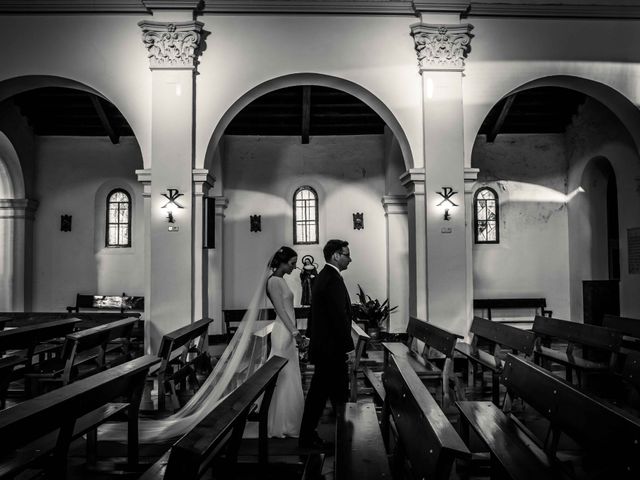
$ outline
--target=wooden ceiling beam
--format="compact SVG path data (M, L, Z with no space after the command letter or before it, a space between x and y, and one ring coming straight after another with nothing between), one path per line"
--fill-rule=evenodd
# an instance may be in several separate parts
M307 85L303 86L302 95L302 144L309 144L310 118L311 120L311 87Z
M113 145L119 143L119 135L115 131L108 118L104 109L97 96L93 95L89 95L91 101L103 127L106 131Z
M504 123L504 122L515 99L517 94L513 94L506 99L498 116L495 122L487 135L487 143L493 143Z

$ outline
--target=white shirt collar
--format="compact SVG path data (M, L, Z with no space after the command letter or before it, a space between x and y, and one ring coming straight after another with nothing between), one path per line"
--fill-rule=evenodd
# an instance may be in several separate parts
M327 263L326 264L326 265L336 270L339 274L340 276L341 274L341 273L338 267L334 266L333 264Z

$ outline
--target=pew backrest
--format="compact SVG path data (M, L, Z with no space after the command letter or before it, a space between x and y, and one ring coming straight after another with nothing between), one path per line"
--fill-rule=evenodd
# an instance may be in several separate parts
M47 433L70 424L71 430L75 419L92 411L117 397L130 395L133 391L142 387L149 368L160 360L155 355L146 355L39 396L17 404L11 408L0 412L0 450L10 451Z
M209 325L213 320L209 318L204 318L193 323L180 328L163 336L160 347L157 355L162 359L163 363L168 361L172 352L194 341L198 342L194 347L200 350L205 347Z
M537 315L539 309L540 315L547 316L552 316L552 311L546 309L546 298L527 298L500 298L478 299L473 299L473 309L486 310L488 319L492 320L492 310L495 309L511 310L520 309L530 309L535 310Z
M69 313L78 312L82 309L99 310L118 310L122 313L131 310L144 310L144 297L140 296L129 296L124 293L121 295L109 295L79 294L76 295L76 302L74 306L67 306L66 308Z
M169 456L164 478L168 480L189 480L197 478L209 467L212 459L232 431L236 435L242 435L246 418L255 401L265 392L264 402L269 402L279 373L288 361L282 357L274 356L260 368L246 381L223 400L199 423L172 446Z
M523 353L527 356L532 356L535 336L532 332L520 329L506 324L496 322L475 316L469 331L474 334L474 345L476 336L490 341L495 344Z
M390 410L404 451L410 463L414 478L432 478L443 479L448 478L453 464L456 458L470 458L470 452L426 387L406 360L391 355L383 376L383 381L386 393L385 404Z
M562 339L574 344L597 348L603 350L615 353L619 352L622 345L622 334L609 328L585 324L536 315L533 326L533 331L536 337L545 338L553 338Z
M64 336L72 332L80 321L80 319L70 318L45 322L14 329L0 331L0 351L12 349L33 349L38 343Z
M370 337L359 325L352 321L351 326L351 337L355 347L353 363L351 366L350 379L350 402L356 402L358 394L357 375L360 368L360 363L362 356L369 341Z
M543 368L525 359L508 354L503 371L500 378L510 395L519 397L549 420L551 429L566 434L599 458L606 459L623 466L626 471L640 472L640 418L631 415L603 401L589 395Z
M615 315L605 314L603 318L603 322L602 326L616 331L621 332L625 335L636 338L640 338L640 319L616 316Z
M447 358L452 358L457 339L462 338L462 336L448 331L419 319L414 317L410 317L407 329L407 346L411 349L414 340L420 340L429 348L435 349Z

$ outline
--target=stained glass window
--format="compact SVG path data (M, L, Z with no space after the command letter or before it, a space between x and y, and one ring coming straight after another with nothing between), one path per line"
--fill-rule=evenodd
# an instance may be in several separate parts
M474 213L475 243L479 244L486 243L499 243L499 205L497 193L492 189L488 187L483 187L477 191L474 197Z
M302 186L295 191L293 200L294 214L294 244L315 244L319 243L318 234L318 198L314 189L308 186Z
M106 247L131 247L131 242L130 234L131 230L131 200L129 194L125 191L121 189L117 189L110 192L107 198L106 227Z

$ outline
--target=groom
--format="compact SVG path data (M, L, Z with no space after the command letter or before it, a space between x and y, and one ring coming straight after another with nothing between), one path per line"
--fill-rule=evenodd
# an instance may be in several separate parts
M327 398L330 398L334 408L347 402L349 385L347 353L354 349L351 333L351 301L340 272L347 269L351 259L347 241L333 239L328 241L323 250L326 265L316 278L313 287L311 312L307 333L310 338L309 359L315 368L306 399L299 437L299 446L305 448L320 448L324 443L317 434L316 428L325 406Z

